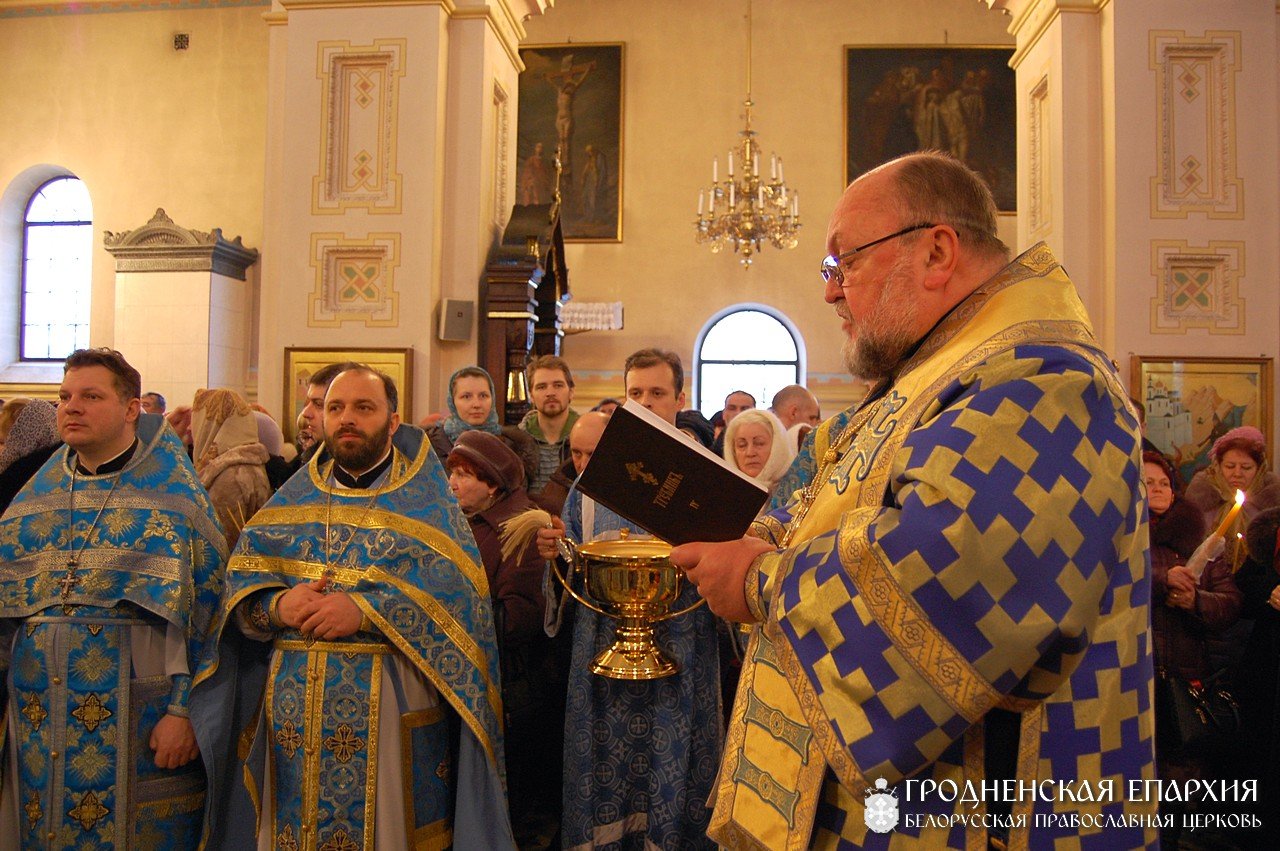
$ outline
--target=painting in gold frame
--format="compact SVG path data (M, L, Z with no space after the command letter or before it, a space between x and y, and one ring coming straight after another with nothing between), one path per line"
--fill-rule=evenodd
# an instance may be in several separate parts
M389 375L395 384L399 395L398 411L402 422L412 423L412 378L413 348L317 348L287 347L285 351L284 416L281 424L288 440L296 438L296 421L306 402L306 391L312 375L323 366L344 361L352 361L367 365Z
M937 149L950 152L984 177L990 186L1000 213L1016 213L1017 172L1015 72L1009 67L1013 46L985 45L933 45L845 46L845 118L846 184L873 167L899 156L921 150Z
M1160 357L1133 355L1131 367L1131 393L1146 407L1146 431L1148 439L1173 460L1185 484L1197 470L1207 467L1213 442L1230 429L1245 425L1258 427L1267 439L1271 457L1272 435L1272 358Z
M562 157L561 194L561 219L566 242L618 242L622 241L624 45L620 43L576 43L555 45L529 45L519 49L525 69L519 76L518 101L516 204L551 204L554 189L556 149L563 145L567 153Z

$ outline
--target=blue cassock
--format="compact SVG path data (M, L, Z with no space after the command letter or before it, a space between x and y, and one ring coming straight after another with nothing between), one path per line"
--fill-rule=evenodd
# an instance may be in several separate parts
M264 695L261 720L241 738L247 793L257 798L269 765L271 801L256 802L261 819L269 807L273 847L375 848L382 845L497 849L513 847L504 791L499 670L488 584L468 524L448 489L443 470L419 428L400 426L393 436L393 459L387 474L370 489L345 490L331 486L331 459L323 452L295 476L246 524L228 566L227 587L213 629L221 633L230 619L248 636L273 643L269 670L240 675L239 690ZM344 639L313 641L271 618L272 601L286 589L325 576L359 606L366 619L360 631ZM397 767L404 809L394 813L397 838L375 836L389 790L378 782L380 760ZM209 656L196 676L195 696L226 687L220 658ZM439 696L437 704L413 708L411 687L425 681ZM397 708L392 729L388 730L386 704Z
M16 809L18 836L0 836L0 846L8 848L195 848L206 821L206 789L218 767L215 759L196 760L174 771L157 768L148 741L154 724L165 714L190 715L203 754L211 743L205 734L208 717L223 711L213 703L189 706L191 674L137 676L138 640L180 634L185 639L187 672L202 655L208 626L222 589L225 543L211 504L178 436L157 416L143 414L138 421L138 448L120 473L76 477L72 512L70 452L58 450L17 496L0 523L0 661L4 671L8 734L4 768L6 805Z
M596 847L714 848L706 835L710 814L707 803L720 761L723 727L716 620L704 606L655 626L658 646L681 667L677 674L652 681L620 681L590 673L589 661L615 641L615 622L582 607L576 608L565 727L563 847ZM572 491L563 512L568 537L579 542L623 528L644 532L600 504L594 504L592 529L584 532L582 494ZM686 583L673 607L682 609L698 601L697 589Z

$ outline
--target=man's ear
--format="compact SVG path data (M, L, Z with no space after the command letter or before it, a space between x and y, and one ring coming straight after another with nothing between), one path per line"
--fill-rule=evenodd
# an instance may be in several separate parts
M131 423L136 423L142 411L140 398L132 398L128 404L126 410L125 421Z
M398 412L393 412L390 418L389 435L393 435L401 423L401 419Z
M926 290L936 290L944 288L954 274L959 258L960 248L958 234L948 225L940 225L933 228L928 239L928 253L925 259L925 273L923 284Z

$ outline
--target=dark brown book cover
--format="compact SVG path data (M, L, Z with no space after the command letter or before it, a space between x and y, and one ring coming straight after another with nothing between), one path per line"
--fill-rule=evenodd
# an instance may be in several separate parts
M665 541L676 545L694 541L725 541L741 537L768 498L767 490L636 402L630 401L613 412L589 461L578 480L576 488L619 515Z

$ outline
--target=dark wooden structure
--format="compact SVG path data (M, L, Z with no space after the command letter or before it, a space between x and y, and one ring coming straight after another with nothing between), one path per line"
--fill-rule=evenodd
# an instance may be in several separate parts
M491 254L481 286L478 363L495 378L499 421L517 425L529 409L525 367L532 356L561 353L560 307L570 293L559 214L549 205L516 205L502 239Z

